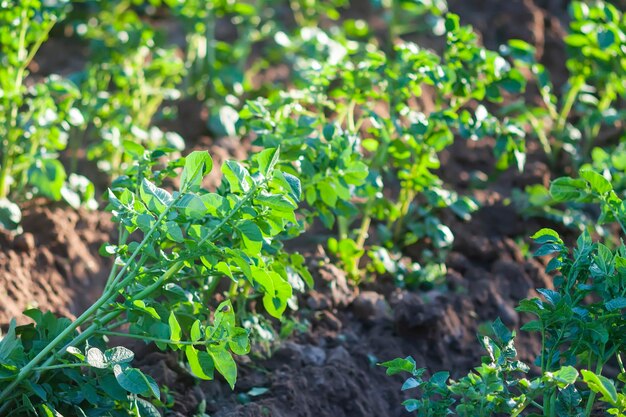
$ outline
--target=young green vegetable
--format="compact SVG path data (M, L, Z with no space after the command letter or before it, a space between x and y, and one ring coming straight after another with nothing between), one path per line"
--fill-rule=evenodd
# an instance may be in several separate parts
M522 325L521 330L540 333L542 344L535 364L540 368L540 375L530 380L523 376L530 368L517 360L513 340L514 335L498 319L492 326L493 337L484 336L479 340L490 355L483 360L483 364L458 381L449 380L449 373L436 373L429 379L422 378L426 370L417 368L410 358L394 360L381 364L388 368L388 375L408 371L412 376L403 384L403 389L420 388L420 397L403 402L405 407L421 416L438 416L448 414L463 416L493 416L499 413L516 416L526 411L545 417L568 416L572 417L591 416L597 403L608 403L612 415L623 415L626 370L622 358L626 345L623 331L626 325L623 312L626 307L626 246L622 243L613 249L601 243L594 243L588 233L583 233L579 238L574 249L570 250L554 230L542 229L532 237L540 245L535 256L553 256L546 268L547 272L554 273L554 289L537 289L542 298L523 299L517 307L518 311L531 314L536 318ZM600 204L601 216L599 222L617 222L626 235L626 212L623 200L617 197L609 180L594 171L581 171L579 179L564 177L554 181L551 188L553 197L562 201L574 200ZM612 381L601 374L608 363L616 363L619 369L618 383Z
M76 208L83 202L93 205L93 186L83 177L74 174L68 175L63 165L58 159L58 153L66 148L68 133L72 126L82 124L83 116L74 105L81 93L69 80L56 76L51 76L39 84L27 88L25 81L29 73L28 68L40 47L47 39L52 28L63 16L66 2L59 2L44 6L39 0L5 1L0 10L0 76L0 181L0 225L9 230L18 230L21 214L17 202L22 202L36 196L43 196L56 201L64 199Z
M246 307L244 301L258 293L268 314L278 318L283 314L292 295L285 262L280 256L281 234L298 224L294 214L300 195L298 179L275 168L280 155L277 149L268 149L255 156L252 173L238 162L228 161L221 165L225 180L218 193L207 192L201 188L202 178L212 170L212 160L206 152L192 152L182 161L175 161L166 168L153 172L149 167L154 164L150 159L136 165L128 177L121 178L109 193L109 201L115 220L120 226L120 244L105 246L104 251L115 257L115 262L101 297L74 321L31 310L26 313L35 321L34 325L16 326L14 322L0 342L0 413L15 409L31 413L58 412L66 415L98 408L115 411L130 405L136 409L154 409L147 398L159 399L159 389L151 378L131 366L132 352L122 348L107 349L104 336L122 336L156 344L161 349L174 350L186 359L191 373L202 379L212 379L216 370L233 387L238 372L232 354L246 354L249 348L248 331L236 325L236 317L230 300L222 302L213 313L210 302L222 278L231 281L229 294L241 309ZM182 165L179 190L172 193L156 185ZM130 239L137 234L144 235L140 240Z
M503 169L514 163L520 170L524 164L524 132L506 119L500 120L489 113L483 103L503 101L504 91L521 92L525 84L520 72L499 55L480 46L471 28L460 26L458 15L448 14L445 20L445 48L441 56L409 42L398 42L388 54L378 49L374 40L356 42L340 31L329 34L317 28L304 28L299 36L282 40L293 66L297 89L250 102L240 115L249 131L255 132L258 144L275 147L279 142L284 149L282 168L302 177L305 200L310 208L304 213L310 221L318 216L327 228L337 227L337 237L329 240L328 247L354 279L361 278L361 258L366 254L366 242L374 224L380 245L396 252L423 240L437 253L452 245L452 232L437 218L437 211L447 207L466 220L477 207L472 200L447 189L436 173L440 166L438 154L453 142L455 133L473 141L490 135L497 139L498 167ZM434 104L430 106L420 101L423 93L432 89ZM440 262L443 256L435 256L428 260Z

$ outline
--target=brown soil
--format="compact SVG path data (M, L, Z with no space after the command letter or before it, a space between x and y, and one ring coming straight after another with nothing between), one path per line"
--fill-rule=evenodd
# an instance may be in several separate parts
M522 252L515 239L527 236L540 227L540 223L523 219L506 201L512 189L535 183L548 183L550 176L547 167L531 144L527 169L522 175L512 170L500 175L484 190L471 191L484 207L466 224L448 215L446 221L457 239L446 263L448 269L445 287L425 292L412 292L398 289L387 277L355 289L349 285L344 274L325 259L312 244L300 245L316 278L316 291L301 297L297 320L310 323L309 329L280 344L270 359L240 358L239 379L233 393L223 381L199 382L181 368L175 355L158 352L146 347L136 347L137 364L168 387L175 400L173 416L193 416L204 399L210 416L258 416L381 417L406 415L401 405L400 378L387 378L377 362L410 355L421 365L433 371L443 369L452 370L452 377L458 377L477 365L482 354L475 336L480 326L500 316L507 326L518 327L522 321L513 308L519 300L536 294L534 289L552 285L540 261L531 259ZM70 316L82 311L98 294L108 271L108 262L98 255L98 248L114 234L107 214L44 207L27 210L23 224L26 233L16 238L0 233L0 320L4 324L24 308L34 305ZM464 22L475 25L486 45L493 48L509 38L518 37L537 45L539 56L557 77L562 76L563 55L562 30L565 15L563 2L532 0L450 0L452 11L460 14ZM469 192L469 179L476 170L490 175L493 171L492 142L468 142L460 140L442 155L442 178L460 192ZM179 105L180 122L168 127L178 131L196 148L209 149L218 159L244 156L249 147L231 139L212 141L208 136L202 107L191 101ZM530 364L540 347L536 339L522 332L517 343L520 358ZM268 388L268 392L256 397L245 396L254 387Z
M0 316L0 324L6 324L14 316L20 324L28 320L20 314L25 308L36 307L72 317L85 310L98 295L107 277L109 261L98 254L99 247L111 238L113 225L109 220L109 215L101 212L76 211L64 208L42 206L26 209L22 223L24 234L14 236L0 232Z

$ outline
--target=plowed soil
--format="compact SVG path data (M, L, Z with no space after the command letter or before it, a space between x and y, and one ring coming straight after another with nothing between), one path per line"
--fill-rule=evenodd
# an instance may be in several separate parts
M475 335L480 326L500 316L506 325L517 327L521 321L514 308L519 300L536 294L533 289L552 286L540 260L530 258L519 244L542 225L521 217L507 201L513 188L550 181L549 170L530 144L528 169L522 174L512 171L500 175L483 190L469 191L468 178L473 170L493 174L492 144L488 139L477 143L460 140L442 155L442 178L461 193L471 192L483 206L470 222L460 222L450 215L446 221L455 235L455 245L448 257L446 287L424 292L397 289L388 277L356 289L347 282L345 275L328 261L316 246L302 241L300 251L306 254L316 281L316 291L300 299L301 309L295 314L299 321L311 323L306 331L298 333L274 348L272 357L263 359L238 358L240 377L233 393L223 381L199 382L182 369L175 356L135 345L137 364L170 389L175 401L173 415L194 416L203 400L210 416L337 417L381 417L406 415L401 405L400 379L386 377L377 362L410 355L431 371L446 369L459 376L478 364L482 353ZM27 209L23 225L25 234L15 237L0 233L0 323L5 324L30 305L71 316L81 313L99 293L108 272L108 260L97 255L100 244L114 239L115 231L108 214L44 206ZM536 45L541 59L562 84L564 59L562 40L567 14L565 1L537 0L451 0L451 10L460 14L463 21L474 25L487 46L493 48L510 38L521 38ZM206 130L201 106L185 103L185 120L170 127L183 132L190 143L224 157L243 156L248 148L237 141L212 142ZM536 339L522 332L517 343L520 358L530 364L541 346ZM253 388L266 388L266 392L255 396L246 394ZM197 115L188 121L190 111Z

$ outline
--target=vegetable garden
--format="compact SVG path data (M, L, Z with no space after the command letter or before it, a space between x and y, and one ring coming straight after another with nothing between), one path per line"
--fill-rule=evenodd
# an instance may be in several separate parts
M626 416L626 202L626 5L623 1L289 0L3 0L0 5L0 416L571 416Z

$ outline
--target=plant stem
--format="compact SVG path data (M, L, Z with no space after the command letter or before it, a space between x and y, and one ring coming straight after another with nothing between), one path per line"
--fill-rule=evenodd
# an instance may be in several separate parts
M621 353L618 353L616 356L617 360L621 373L626 373L626 370L624 366L623 359L622 361Z
M339 216L337 218L338 234L339 240L347 239L348 238L348 234L349 226L347 217Z
M359 249L364 249L365 242L368 236L369 229L371 224L371 210L373 203L373 199L369 199L364 209L363 216L356 240L356 244Z
M173 344L180 345L206 345L206 341L198 341L194 342L190 341L176 341L169 339L164 339L141 335L129 333L111 331L103 330L97 330L95 333L102 335L121 337L130 338L153 342L158 343Z
M57 369L70 368L87 366L83 363L71 363L69 364L62 364L47 366L42 366L33 368L34 373L35 372L44 371Z
M128 268L131 263L143 249L147 244L151 236L174 204L176 204L182 193L171 202L164 210L157 221L144 237L142 241L138 246L110 284L110 289L103 292L102 296L72 323L67 327L22 368L13 382L0 393L0 400L4 399L16 386L32 372L39 362L43 360L66 338L99 311L101 307L110 302L117 294L117 292L124 286L116 285ZM129 276L120 283L126 285L130 280L134 279L135 274L129 274ZM47 365L49 361L54 360L55 356L51 355L44 365ZM89 333L86 331L74 339L74 341L85 334L89 337ZM95 322L90 327L91 330L95 325L100 325L100 322Z
M596 393L592 391L589 396L585 410L585 416L590 417L592 412L595 399ZM598 361L596 365L595 374L600 375L602 371L603 367L603 363L602 358L604 357L605 347L603 344L600 355L598 357Z
M574 80L568 93L566 97L565 101L555 125L555 130L560 133L564 130L566 123L576 99L578 93L582 87L583 83L579 80Z

